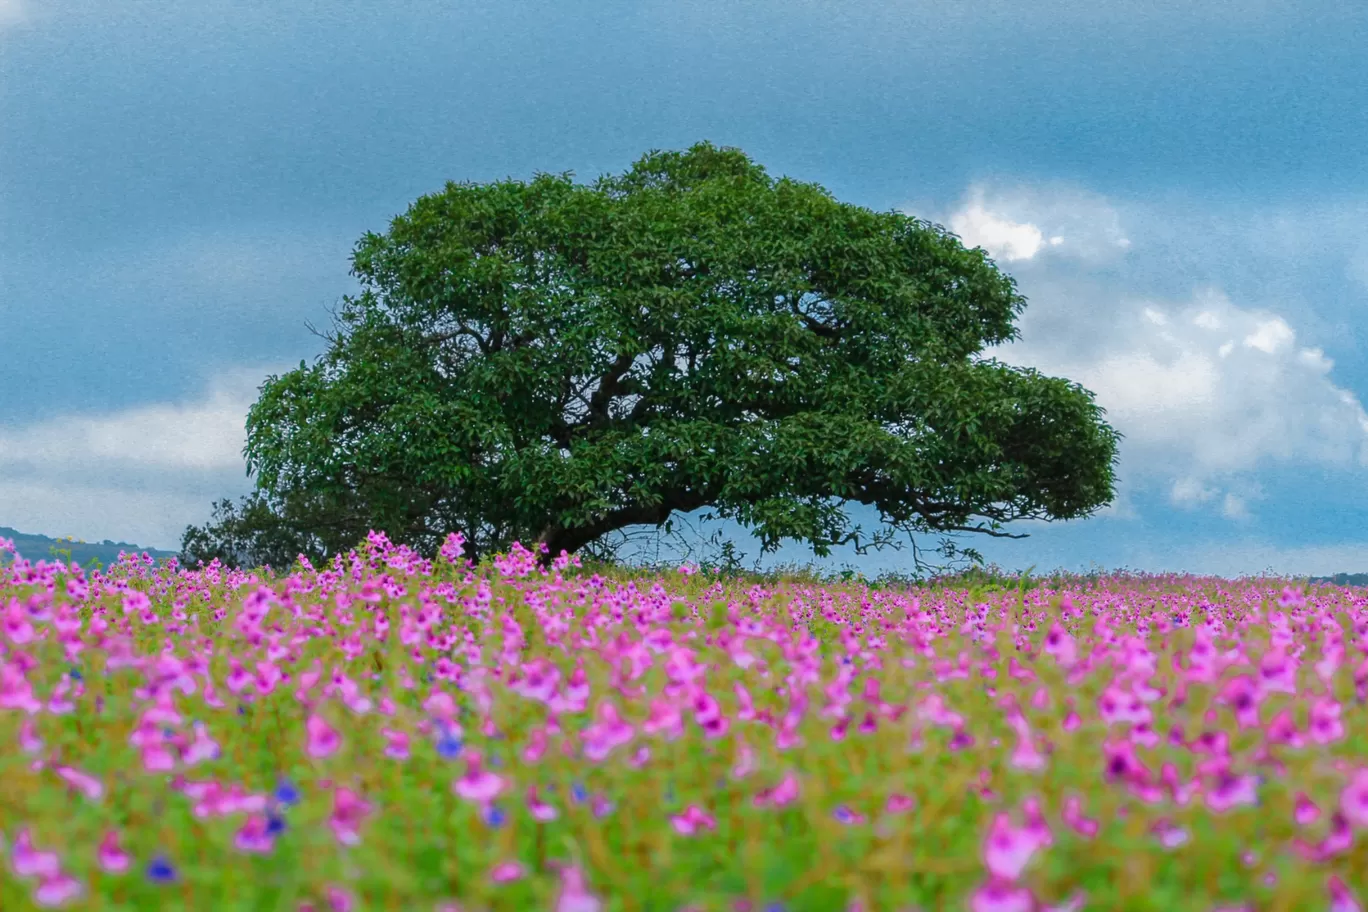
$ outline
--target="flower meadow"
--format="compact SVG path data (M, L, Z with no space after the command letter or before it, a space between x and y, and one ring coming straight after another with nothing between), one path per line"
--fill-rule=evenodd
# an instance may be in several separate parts
M545 571L525 548L471 567L455 534L431 561L373 531L365 544L316 571L303 558L290 574L183 568L128 554L106 571L18 558L0 571L0 908L382 910L751 910L975 910L1360 910L1368 871L1368 595L1342 588L1291 589L1282 581L1124 575L1027 589L883 588L788 579L762 585L681 568L660 574L591 572L563 554Z

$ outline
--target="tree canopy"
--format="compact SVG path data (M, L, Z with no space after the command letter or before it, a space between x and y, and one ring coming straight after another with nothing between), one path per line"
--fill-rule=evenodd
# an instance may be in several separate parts
M345 298L326 352L312 364L267 379L248 415L246 457L257 489L236 518L225 500L217 527L186 529L185 554L287 563L299 552L315 558L355 544L372 527L431 555L448 532L461 531L476 558L520 542L573 552L629 525L653 525L702 508L754 531L766 552L791 539L825 557L834 546L882 547L919 534L969 532L1008 536L1007 522L1083 518L1112 501L1118 438L1087 389L985 356L985 348L1017 337L1016 321L1026 303L1011 278L944 228L898 212L878 212L838 201L820 185L773 178L740 151L704 142L684 152L650 152L623 174L580 186L564 175L537 174L531 182L455 183L419 199L382 234L364 234L351 259L362 293ZM856 503L876 508L881 522L872 532L852 523L847 507Z

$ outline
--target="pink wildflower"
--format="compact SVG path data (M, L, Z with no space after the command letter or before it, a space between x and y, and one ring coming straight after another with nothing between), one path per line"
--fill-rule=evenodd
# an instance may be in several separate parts
M496 884L502 884L512 882L522 878L525 872L523 866L515 861L507 861L495 865L490 872L490 880Z
M120 846L118 832L109 829L104 835L98 847L97 854L97 862L100 868L108 873L121 873L127 870L131 861L130 856Z
M468 751L466 755L466 773L453 783L453 789L457 795L467 800L484 803L492 800L505 790L506 782L502 777L483 769L480 754L475 751Z
M360 841L359 826L361 822L371 811L371 805L350 789L338 788L334 794L333 812L329 820L329 825L338 841L345 845L357 845Z
M316 714L311 714L306 723L307 745L306 749L309 755L315 758L324 758L334 753L341 747L341 736L322 717Z
M1346 819L1352 824L1361 828L1368 828L1368 769L1361 769L1355 773L1349 784L1342 790L1340 802L1340 809Z
M54 768L56 774L91 801L98 801L103 794L103 784L97 779L87 774L66 766L58 766Z
M568 865L562 868L560 891L554 908L555 912L599 912L602 906L601 902L589 892L583 871L577 865Z
M693 835L701 830L710 830L715 829L715 819L701 808L696 805L690 805L683 813L671 817L671 823L676 832L684 836Z
M42 879L33 896L34 902L40 906L50 908L63 906L69 901L81 895L82 891L82 884L69 874L55 873Z
M11 847L11 863L15 874L20 877L34 877L46 878L58 876L61 862L55 852L38 850L32 845L30 831L26 827L17 833Z
M274 848L274 838L269 832L267 819L262 814L251 814L235 834L234 845L240 851L250 853L268 853Z
M1035 912L1035 899L1031 891L1012 882L995 878L991 878L971 894L969 905L972 912Z
M1350 890L1337 875L1331 875L1328 880L1327 887L1331 899L1328 912L1362 912L1362 907Z
M1001 812L994 817L983 847L983 859L986 866L994 877L1009 881L1015 881L1027 865L1039 846L1038 839L1027 830L1015 826L1007 813Z

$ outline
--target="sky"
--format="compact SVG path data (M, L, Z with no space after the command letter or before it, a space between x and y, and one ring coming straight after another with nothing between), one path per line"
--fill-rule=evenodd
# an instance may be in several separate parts
M960 539L1002 567L1298 574L1368 571L1368 119L1368 4L1306 0L1041 0L1037 3L784 0L320 3L295 0L0 0L0 526L176 550L186 526L209 521L213 502L249 493L243 421L262 381L321 355L330 311L358 287L348 271L354 243L449 181L489 181L571 171L580 183L624 171L651 149L682 150L701 140L741 149L772 176L819 183L845 203L932 219L990 254L1027 299L1019 340L990 354L1084 384L1123 436L1116 503L1087 520L1014 525L1025 540ZM907 565L907 551L825 561L874 573ZM772 561L805 561L811 553L788 547Z

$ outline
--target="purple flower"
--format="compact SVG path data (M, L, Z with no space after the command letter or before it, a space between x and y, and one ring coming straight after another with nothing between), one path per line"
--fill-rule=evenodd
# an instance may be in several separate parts
M463 749L463 744L460 739L455 736L448 731L443 733L442 737L437 740L436 747L438 755L444 759L456 759L461 753Z
M174 882L177 876L174 868L164 855L158 855L147 865L146 874L149 880L159 883L167 883Z
M296 787L286 779L281 779L274 793L275 799L280 803L288 806L296 804L299 800L300 796Z

